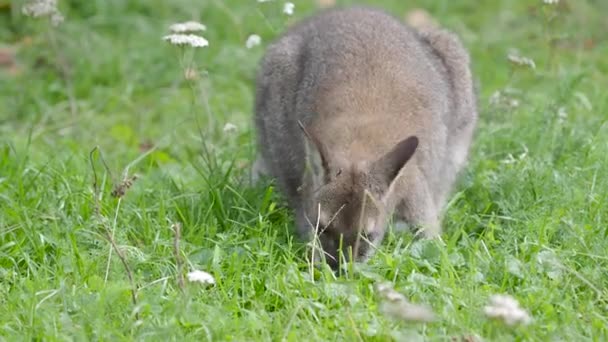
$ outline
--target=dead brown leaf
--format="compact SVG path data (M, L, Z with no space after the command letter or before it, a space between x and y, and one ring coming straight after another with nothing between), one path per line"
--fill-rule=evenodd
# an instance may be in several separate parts
M406 23L413 27L417 29L435 29L439 27L437 22L426 10L418 8L419 9L414 9L406 13L405 19Z
M0 67L7 67L11 66L15 64L15 58L14 51L4 48L0 48Z
M336 3L336 1L334 0L317 0L317 5L322 8L326 8L334 6Z
M8 74L14 76L18 75L21 71L17 62L16 57L16 51L10 47L2 47L0 50L0 72L4 71Z

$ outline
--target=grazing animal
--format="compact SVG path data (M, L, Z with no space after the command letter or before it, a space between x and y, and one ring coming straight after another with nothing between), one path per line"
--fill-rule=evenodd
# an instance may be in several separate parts
M261 62L256 85L255 122L258 139L258 157L254 165L254 179L263 174L273 177L294 212L298 232L304 239L318 238L326 261L334 267L338 265L341 255L360 261L366 260L382 240L390 218L420 229L425 237L434 237L441 233L440 220L441 212L460 170L465 166L477 118L476 102L468 54L457 37L448 31L430 26L418 31L380 10L366 7L350 7L326 10L293 26L269 46Z

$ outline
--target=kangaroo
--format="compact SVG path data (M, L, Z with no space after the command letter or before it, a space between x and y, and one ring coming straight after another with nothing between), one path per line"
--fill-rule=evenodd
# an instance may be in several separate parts
M418 31L379 9L358 6L325 10L294 25L268 46L256 78L255 121L259 154L253 168L254 179L264 175L272 177L294 213L298 234L305 239L318 239L323 253L314 252L315 259L321 257L334 268L343 260L366 261L382 241L391 218L398 223L418 228L424 237L433 238L441 233L440 218L442 210L460 171L465 166L477 119L477 110L468 54L458 38L448 31L430 26Z

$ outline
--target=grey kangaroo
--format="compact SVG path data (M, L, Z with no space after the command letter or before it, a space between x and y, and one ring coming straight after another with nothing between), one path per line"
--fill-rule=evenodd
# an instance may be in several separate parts
M254 179L264 174L273 177L294 213L298 232L302 238L318 241L323 253L314 252L315 260L322 256L334 268L343 260L366 261L382 240L391 217L398 223L419 228L423 236L431 238L441 234L440 220L443 207L460 170L465 166L477 118L477 110L468 54L457 37L448 31L432 27L416 30L380 10L366 7L351 7L326 10L293 26L268 47L257 76L255 114L259 153L253 168Z

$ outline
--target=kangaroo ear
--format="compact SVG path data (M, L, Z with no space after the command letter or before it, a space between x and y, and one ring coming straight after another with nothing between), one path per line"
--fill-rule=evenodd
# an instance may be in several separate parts
M408 162L415 152L418 146L418 138L415 136L411 136L396 144L391 150L373 163L371 167L371 175L380 181L384 186L389 187L390 185L395 179L404 165Z
M327 160L328 153L325 147L319 140L319 139L306 129L302 122L298 120L298 124L304 134L307 138L310 143L315 147L322 169L321 171L324 179L326 179L329 175L329 168ZM311 157L315 158L314 157L314 152ZM319 164L315 162L312 164Z

